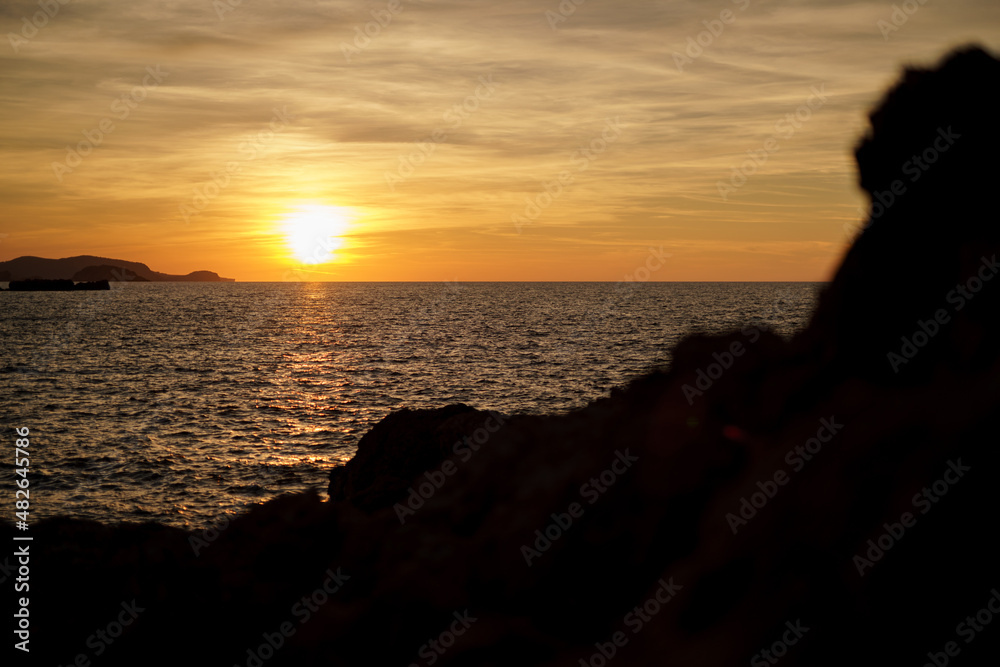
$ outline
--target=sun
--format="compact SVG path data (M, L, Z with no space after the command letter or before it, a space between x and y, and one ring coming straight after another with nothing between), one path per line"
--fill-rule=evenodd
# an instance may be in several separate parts
M345 208L323 205L305 205L298 208L295 212L284 218L283 227L287 245L295 259L304 264L321 264L334 260L334 252L344 245L344 239L340 237L347 229L350 219Z

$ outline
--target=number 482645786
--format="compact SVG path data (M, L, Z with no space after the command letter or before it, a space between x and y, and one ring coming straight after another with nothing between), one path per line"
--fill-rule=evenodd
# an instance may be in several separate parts
M16 500L15 504L17 511L16 516L21 521L27 521L29 506L29 486L30 482L27 477L28 467L31 463L28 450L29 444L29 428L15 428L15 431L20 438L16 439L15 474L21 478L16 480L19 489L15 492Z

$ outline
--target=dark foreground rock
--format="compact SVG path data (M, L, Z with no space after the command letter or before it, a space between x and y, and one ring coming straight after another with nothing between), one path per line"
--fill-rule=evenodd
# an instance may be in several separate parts
M456 456L456 466L472 457L504 423L506 417L459 404L435 410L401 410L386 417L361 439L357 453L347 466L332 470L328 492L331 501L348 500L355 506L367 509L377 509L401 502L412 496L414 484L419 490L411 504L419 504L421 485L430 484L435 491L450 473L434 469L450 456Z
M873 132L858 149L863 182L878 194L941 127L954 127L969 148L916 182L859 237L806 332L789 342L751 326L728 335L690 337L676 349L671 371L650 375L577 412L556 416L503 416L459 406L392 414L363 438L356 458L331 476L330 502L311 494L282 497L259 507L219 531L194 534L154 525L116 527L65 519L46 521L31 529L31 655L67 666L80 654L97 665L604 665L990 665L1000 656L1000 546L996 538L998 451L995 425L1000 411L999 282L989 273L998 244L990 190L981 189L1000 147L997 127L977 105L1000 80L1000 63L976 50L956 54L936 72L910 72L873 117ZM947 298L959 286L970 292L961 309ZM935 333L929 323L942 308L946 314Z

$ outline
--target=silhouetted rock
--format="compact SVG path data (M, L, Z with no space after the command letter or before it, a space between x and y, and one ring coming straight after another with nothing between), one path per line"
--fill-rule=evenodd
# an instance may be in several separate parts
M856 150L861 185L872 197L872 212L865 229L846 256L811 324L816 337L828 341L826 352L841 372L857 373L884 383L914 377L929 379L941 363L954 371L974 369L992 363L998 355L1000 280L991 280L1000 270L994 255L1000 245L1000 227L996 224L990 195L993 191L1000 137L992 90L1000 77L1000 62L978 48L967 48L950 55L937 70L910 69L871 116L872 127ZM913 336L929 338L912 360L903 356L904 337L912 341ZM939 309L948 317L938 334L928 334L920 323L933 323ZM972 292L981 276L989 276L980 292ZM890 352L903 357L903 361L888 358Z
M152 282L164 281L215 282L233 282L233 279L223 278L211 271L197 271L184 275L173 275L152 271L147 265L136 262L85 255L58 259L52 259L29 256L23 256L0 263L0 272L6 273L11 281L35 278L68 280L73 278L82 271L92 271L94 267L111 267L118 270L119 275L99 275L82 279L96 280L100 279L115 280L122 280L122 276L136 276Z
M990 177L985 157L997 143L997 127L981 120L980 92L995 88L998 63L981 52L965 50L933 72L910 73L873 116L874 131L859 150L863 182L876 193L893 181L892 168L940 125L954 127L971 146L914 183L856 242L807 330L789 342L752 326L724 335L690 337L676 348L671 370L643 377L584 408L565 415L502 417L461 405L391 414L364 437L355 459L331 475L330 502L309 494L276 498L213 535L148 525L111 527L61 518L32 527L32 655L68 665L79 652L96 659L87 637L115 620L131 600L145 609L99 657L100 664L353 665L760 665L806 666L959 664L992 665L1000 653L1000 629L995 627L1000 554L992 519L1000 509L995 421L1000 409L998 342L994 320L1000 293L988 284L897 373L887 372L887 352L910 323L932 315L952 283L998 249L993 230L970 213L990 209L990 191L965 189ZM963 213L932 221L926 211ZM468 437L480 448L455 448Z
M11 291L80 291L109 290L110 286L107 280L102 280L91 282L85 282L75 283L71 280L28 279L24 280L10 281L8 288Z
M432 410L401 410L386 417L360 440L356 454L345 466L336 468L331 473L331 482L328 490L331 500L349 500L358 507L374 509L394 504L406 496L413 480L426 471L430 471L451 455L461 452L463 457L472 455L479 446L472 437L477 429L498 428L505 418L460 404Z
M235 282L235 280L230 278L222 278L216 272L202 270L192 272L183 276L172 276L169 280L185 282Z

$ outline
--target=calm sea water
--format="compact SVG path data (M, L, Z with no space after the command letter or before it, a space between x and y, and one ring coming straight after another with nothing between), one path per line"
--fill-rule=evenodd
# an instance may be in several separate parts
M158 521L182 527L200 527L283 493L315 488L325 492L329 468L352 457L359 439L374 423L396 409L434 407L456 402L509 413L558 412L580 407L652 368L670 363L668 350L688 331L719 332L755 321L789 336L806 323L822 284L811 283L116 283L110 292L0 293L0 425L8 440L5 484L12 489L13 427L31 428L31 521L58 515L109 521ZM0 516L12 521L10 502L0 509Z

